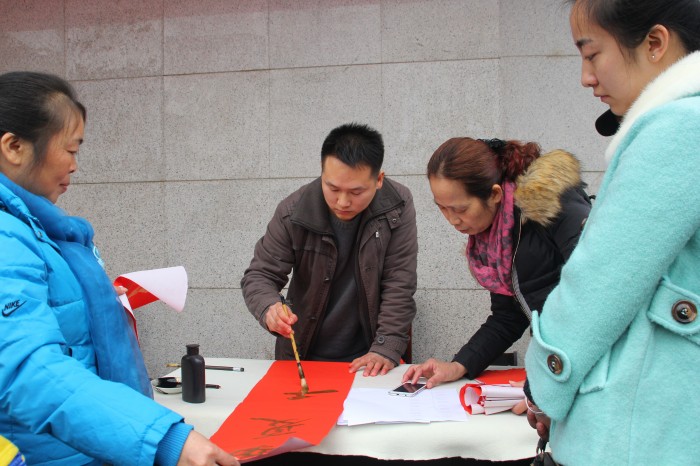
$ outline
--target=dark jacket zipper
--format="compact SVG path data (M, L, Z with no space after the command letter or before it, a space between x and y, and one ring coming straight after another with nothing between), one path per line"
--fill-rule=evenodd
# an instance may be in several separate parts
M532 312L520 290L515 261L521 237L522 225L522 215L518 214L518 232L511 267L511 273L513 290L516 301L519 305L520 309L531 324Z

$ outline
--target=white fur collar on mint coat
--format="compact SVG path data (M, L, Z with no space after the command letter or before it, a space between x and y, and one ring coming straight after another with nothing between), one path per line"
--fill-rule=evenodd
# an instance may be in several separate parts
M661 74L652 82L646 88L624 117L619 129L614 136L606 150L606 161L610 161L620 142L638 118L651 109L686 96L700 93L700 50L685 57Z

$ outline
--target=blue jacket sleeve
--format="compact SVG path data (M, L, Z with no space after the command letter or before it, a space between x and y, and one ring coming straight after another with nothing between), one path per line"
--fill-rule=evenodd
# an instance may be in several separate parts
M172 425L160 443L159 443L155 459L155 465L160 466L176 466L181 454L185 442L188 436L193 429L193 426L182 423L177 423Z

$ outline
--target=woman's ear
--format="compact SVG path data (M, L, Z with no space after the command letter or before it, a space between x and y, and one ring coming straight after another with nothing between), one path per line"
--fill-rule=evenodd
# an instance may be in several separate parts
M32 144L10 132L5 132L0 138L0 154L2 157L2 164L7 164L16 168L31 161L33 150Z
M489 199L492 204L496 204L500 203L503 197L503 191L502 187L498 184L493 184L491 194Z
M671 32L664 26L658 24L652 27L645 38L645 42L647 57L651 62L659 62L665 55L669 47L671 39Z

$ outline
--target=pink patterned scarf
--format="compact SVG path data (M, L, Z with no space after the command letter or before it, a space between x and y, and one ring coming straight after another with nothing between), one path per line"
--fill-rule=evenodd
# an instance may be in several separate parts
M513 240L512 235L514 224L514 206L513 193L516 186L511 182L503 182L503 198L491 226L483 232L478 234L469 236L466 254L471 272L480 285L494 293L509 296L513 295L511 275L513 256Z

